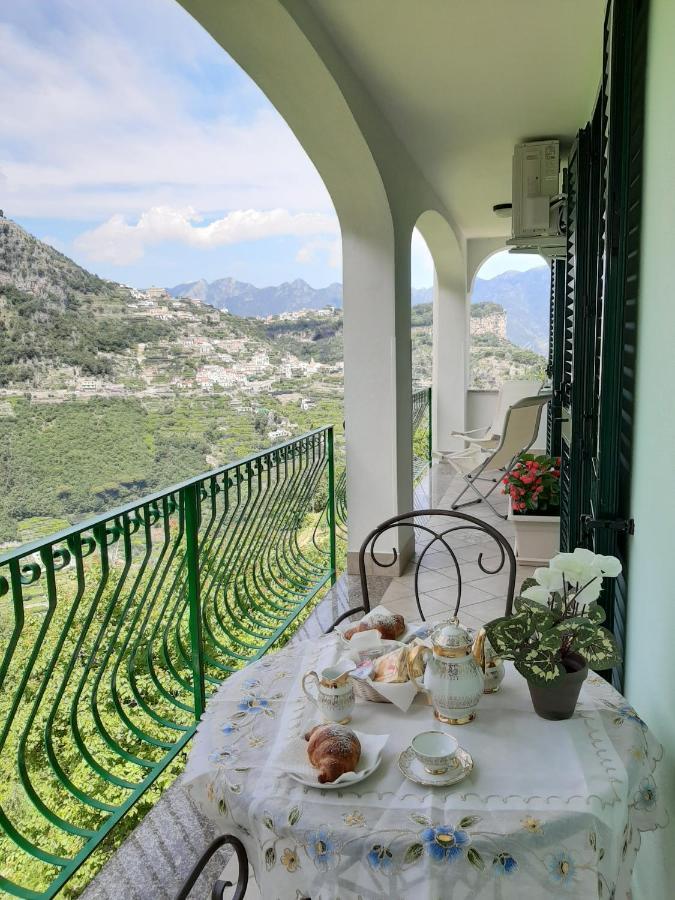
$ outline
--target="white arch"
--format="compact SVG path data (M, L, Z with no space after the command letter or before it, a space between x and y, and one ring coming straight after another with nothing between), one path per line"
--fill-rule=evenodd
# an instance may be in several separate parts
M363 538L374 524L412 506L409 290L409 246L406 251L408 313L407 336L401 324L401 305L394 302L401 295L402 274L397 269L397 244L400 238L380 171L355 115L365 118L363 92L306 5L274 0L180 0L184 6L256 82L290 126L317 169L333 200L342 231L345 376L345 411L347 454L347 500L349 512L348 562L352 566ZM402 566L407 554L399 552Z

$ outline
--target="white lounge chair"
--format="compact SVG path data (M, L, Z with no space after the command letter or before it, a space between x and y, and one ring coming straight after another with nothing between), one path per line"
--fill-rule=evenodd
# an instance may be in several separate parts
M504 476L510 472L520 454L528 451L537 438L543 408L551 398L551 393L542 393L518 400L507 409L501 435L495 448L485 448L474 442L468 449L444 455L446 459L467 483L451 506L453 510L485 501L496 514L505 520L506 516L496 510L489 498ZM476 499L458 503L461 499L470 488L478 495ZM477 480L491 482L491 487L483 494L476 484ZM484 476L485 471L499 472L499 476Z
M470 443L486 448L496 448L503 431L505 418L508 410L511 406L521 399L535 395L542 389L543 383L541 379L530 379L528 380L518 380L504 381L499 392L492 421L490 425L485 426L465 432L451 432L451 437L459 437Z

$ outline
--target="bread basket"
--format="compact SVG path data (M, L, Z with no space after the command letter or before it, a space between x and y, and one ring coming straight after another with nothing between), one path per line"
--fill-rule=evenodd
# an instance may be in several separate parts
M401 641L388 641L384 640L378 647L370 649L353 651L350 654L351 658L356 662L360 664L368 660L373 660L400 647L406 646ZM373 686L370 682L364 681L353 677L352 682L355 694L362 699L371 702L390 703L391 701L382 696Z

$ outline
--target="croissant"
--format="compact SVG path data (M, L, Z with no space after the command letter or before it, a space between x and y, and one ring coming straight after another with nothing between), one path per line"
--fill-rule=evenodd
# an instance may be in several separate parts
M333 782L341 775L347 772L354 771L361 755L361 746L359 740L351 729L338 724L317 725L305 734L305 739L309 742L307 750L310 764L319 770L318 779L319 783Z
M403 616L396 614L378 615L372 616L366 621L362 621L357 625L345 631L344 636L346 640L350 640L354 634L373 629L378 631L384 640L396 640L405 632L405 622Z

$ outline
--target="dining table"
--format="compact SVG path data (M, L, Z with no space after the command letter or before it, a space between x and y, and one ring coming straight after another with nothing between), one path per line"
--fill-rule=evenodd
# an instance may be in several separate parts
M334 633L314 640L294 641L230 676L211 696L193 742L185 775L186 789L220 833L235 834L243 843L264 900L336 900L380 898L425 900L483 898L542 900L547 897L629 898L631 877L643 832L666 826L667 816L653 777L663 750L633 708L607 681L591 672L584 683L574 715L566 721L548 721L535 715L526 682L508 662L500 691L482 696L474 722L452 727L436 722L426 694L419 693L405 713L392 704L358 699L349 726L363 734L387 736L379 766L366 779L334 788L300 783L289 775L289 761L306 747L304 735L321 717L300 688L303 673L335 664L345 653L340 636ZM407 779L399 767L399 758L418 732L439 728L453 735L474 762L468 776L455 785L427 787Z

